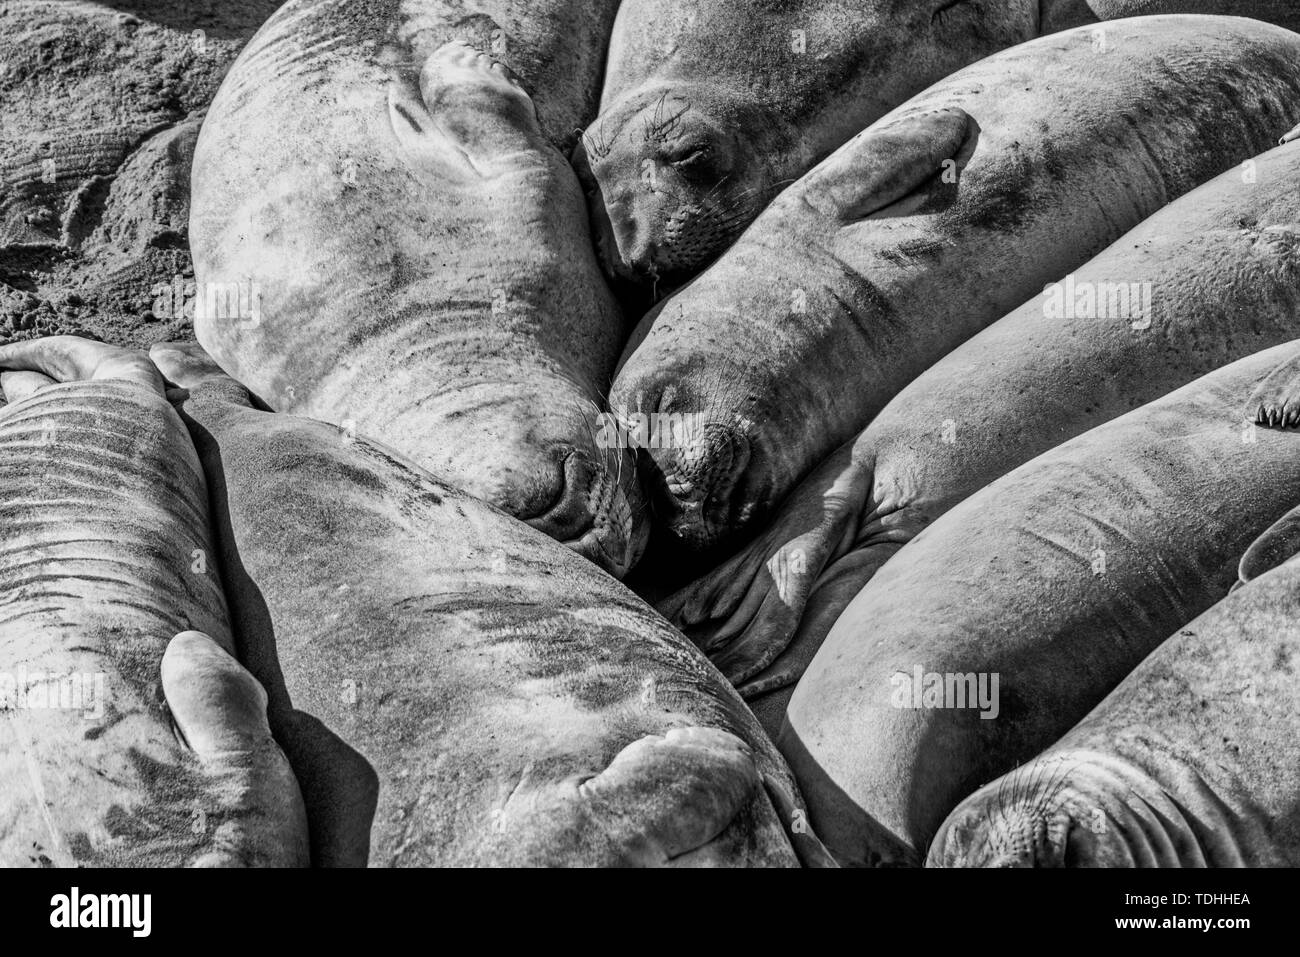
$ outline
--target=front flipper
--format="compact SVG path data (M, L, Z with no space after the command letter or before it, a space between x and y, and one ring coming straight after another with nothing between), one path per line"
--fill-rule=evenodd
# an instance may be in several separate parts
M691 866L794 866L798 862L785 828L762 785L764 781L752 749L736 735L714 727L687 726L645 736L625 746L600 773L568 779L533 791L527 783L528 771L505 804L493 812L494 831L499 831L510 859L521 865L672 867ZM484 859L498 861L501 852L489 848Z
M0 391L3 395L5 402L9 404L18 404L42 389L57 384L54 379L39 372L25 371L6 371L0 373Z
M1244 554L1239 564L1239 585L1244 585L1288 561L1300 553L1300 508L1295 508L1279 519L1254 541Z
M37 388L59 382L119 379L135 382L163 395L162 377L144 354L121 347L74 336L54 336L0 346L0 369L33 373L41 376L42 382L27 376L18 381L19 391L33 391Z
M750 702L780 689L793 689L842 613L888 560L903 546L903 542L887 541L852 549L832 563L817 577L795 634L786 647L771 663L737 688L742 697Z
M793 637L772 663L736 688L768 735L776 740L785 721L788 704L800 679L842 613L882 566L902 547L902 543L888 542L871 545L843 556L818 577Z
M407 81L396 79L390 82L388 97L390 122L399 144L416 169L433 169L440 177L490 177L503 162L517 164L519 154L537 152L548 145L539 126L533 102L504 65L458 40L442 46L428 58L420 74L418 96Z
M1247 420L1257 424L1275 428L1292 428L1300 425L1300 352L1281 363L1259 382L1247 403L1245 413Z
M958 174L972 154L979 127L971 116L958 106L909 114L883 124L873 125L840 149L805 177L800 193L806 202L823 214L843 222L856 221L877 213L945 173L945 161L952 161L947 168Z
M197 631L178 634L167 647L161 666L163 692L181 738L196 757L205 774L205 793L210 805L201 809L211 825L209 850L188 864L196 867L307 866L309 862L306 814L298 783L283 752L272 737L267 718L267 694L255 678L210 637Z
M222 398L238 406L255 406L254 400L247 389L227 374L197 342L165 342L150 346L149 357L168 383L186 391L179 394L169 390L166 396L180 408L188 392L200 388L220 394Z
M1279 141L1279 145L1284 145L1293 141L1300 140L1300 125L1297 125L1296 127L1281 137Z
M871 496L872 470L869 464L855 460L852 442L842 447L798 486L767 531L742 551L706 575L658 603L658 610L691 638L733 684L737 685L764 669L786 648L800 623L806 603L824 569L851 546Z
M616 841L631 850L647 852L656 863L665 863L704 846L721 834L755 795L761 780L751 751L741 740L728 733L712 728L678 728L661 736L647 736L625 747L604 771L582 783L577 790L580 798L599 809L598 816L623 832Z

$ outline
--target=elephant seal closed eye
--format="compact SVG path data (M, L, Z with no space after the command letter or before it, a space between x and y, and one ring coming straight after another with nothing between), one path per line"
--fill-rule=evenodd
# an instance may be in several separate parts
M237 662L208 525L206 486L187 430L163 394L161 378L146 358L98 343L58 338L0 347L0 367L9 404L0 409L0 829L0 866L117 867L304 865L307 861L306 822L298 786L267 725L265 692Z
M842 861L918 863L942 822L963 797L1042 752L1099 704L1160 642L1226 596L1249 545L1300 499L1300 434L1255 426L1258 405L1282 408L1269 389L1294 380L1300 340L1239 360L1045 453L982 489L946 513L884 565L837 621L794 692L778 742L804 789L815 830Z
M731 676L781 652L741 690L774 734L792 685L842 611L884 562L953 505L1039 453L1247 354L1300 336L1300 143L1278 147L1218 177L1154 214L1094 258L949 354L900 391L857 439L835 452L784 501L775 520L745 550L657 606Z
M1241 565L1248 583L1167 639L1079 724L1041 756L965 799L942 825L931 847L926 865L952 867L1186 867L1297 866L1300 862L1300 819L1295 795L1300 792L1300 716L1296 689L1300 674L1300 559L1296 557L1300 511L1292 511L1254 545ZM1280 411L1286 402L1300 403L1300 393L1274 395L1271 406Z
M594 227L606 269L627 278L681 284L727 247L781 189L899 103L979 59L1031 39L1096 21L1152 14L1208 14L1245 16L1300 30L1300 10L1286 0L793 0L624 0L614 27L600 114L585 133L574 160L592 199ZM1107 44L1104 26L1096 35L1099 51Z
M501 62L457 40L430 50L429 35L477 37L478 26L454 4L437 2L295 2L269 20L233 65L207 115L195 152L191 236L200 304L194 330L213 358L275 409L323 419L387 442L458 486L518 516L621 576L636 562L646 537L632 458L625 445L600 442L600 409L626 329L591 249L582 194L572 170L540 123L532 101ZM530 50L539 103L552 125L580 123L581 108L561 42L588 49L580 61L596 76L604 2L587 23L576 1L498 5L505 52ZM538 66L538 49L556 54L549 69Z
M1067 31L999 53L944 80L862 133L781 195L719 261L641 322L616 378L609 402L618 414L675 417L693 426L680 440L647 449L641 460L659 518L676 537L697 550L720 544L769 513L811 469L864 428L891 397L952 349L1094 256L1158 209L1234 165L1274 146L1300 114L1300 35L1244 18L1139 17L1107 24L1105 53L1097 49L1089 29Z
M189 390L183 406L210 482L223 572L245 661L270 691L270 721L303 786L317 865L796 865L796 848L811 861L828 860L809 831L790 773L741 700L691 644L617 582L540 533L434 478L393 451L320 422L254 409L248 394L193 346L156 346L151 355L169 379Z

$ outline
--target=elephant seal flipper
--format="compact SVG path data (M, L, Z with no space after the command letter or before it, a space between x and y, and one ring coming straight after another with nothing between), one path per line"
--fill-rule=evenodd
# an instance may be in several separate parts
M0 346L0 366L9 371L31 372L43 376L51 381L88 380L92 381L118 379L135 383L161 395L163 391L162 377L144 354L71 336L57 336Z
M807 176L811 189L804 199L822 214L840 222L850 222L868 217L898 202L937 175L947 159L957 162L959 156L969 157L977 124L965 110L955 106L906 115L881 127L873 127L858 136L868 148L840 151Z
M202 632L187 631L172 638L161 661L162 691L181 740L192 751L206 775L208 786L223 806L236 807L249 804L251 795L298 794L298 784L268 725L266 690L217 641ZM193 867L245 867L251 862L246 849L267 843L270 835L284 836L287 828L299 828L305 834L305 817L299 797L286 818L282 808L267 814L265 799L257 799L257 817L252 823L216 829L214 847L188 864ZM296 862L305 864L305 855Z
M17 404L41 389L55 384L55 380L40 373L28 371L7 371L0 373L0 391L6 404Z
M1260 382L1253 391L1246 405L1245 418L1260 425L1278 428L1292 428L1300 425L1300 359L1291 359L1282 363Z
M1246 405L1245 420L1263 426L1274 428L1293 428L1300 425L1300 357L1293 357L1281 363L1257 385ZM1300 550L1300 508L1282 517L1261 535L1243 555L1239 564L1239 576L1234 590L1287 561ZM1282 141L1300 133L1299 127Z
M750 802L761 781L750 749L736 736L718 729L690 727L673 729L665 735L648 735L627 745L602 772L576 785L576 796L588 805L601 826L609 830L616 843L631 851L644 848L653 863L668 862L699 851L720 834ZM629 805L645 808L645 813L628 814Z
M784 704L765 698L785 688L781 702L785 701L815 655L823 637L829 632L844 609L903 543L870 550L853 551L834 563L817 580L791 638L770 630L773 624L771 620L757 619L752 634L745 632L744 643L771 641L780 648L779 654L769 656L771 661L736 688L774 738L779 732L784 715ZM743 646L718 655L718 663L724 667L733 667L745 660L746 650Z
M420 98L416 99L398 78L389 82L390 121L399 142L410 158L433 167L437 173L436 181L452 176L482 177L484 169L510 160L520 152L545 148L545 140L532 101L505 66L465 43L457 42L445 45L428 58L420 73Z
M1243 555L1238 567L1238 582L1233 586L1235 590L1284 563L1300 552L1300 507L1283 516L1255 540Z

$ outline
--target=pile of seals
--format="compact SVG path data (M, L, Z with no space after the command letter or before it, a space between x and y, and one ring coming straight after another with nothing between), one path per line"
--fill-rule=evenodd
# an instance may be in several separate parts
M1300 656L1300 54L1300 15L1266 0L859 3L845 0L622 0L290 0L253 36L219 86L194 146L189 228L197 340L134 349L63 335L0 346L0 718L0 863L8 865L1191 866L1300 864L1297 662Z

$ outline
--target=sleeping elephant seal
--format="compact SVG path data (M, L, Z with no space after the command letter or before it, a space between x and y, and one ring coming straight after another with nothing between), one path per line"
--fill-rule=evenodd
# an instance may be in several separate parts
M1300 498L1300 434L1258 428L1242 414L1249 399L1279 365L1300 359L1300 340L1239 360L1133 412L1099 426L1020 467L957 505L884 565L838 620L794 692L778 743L801 783L815 829L842 862L917 863L948 812L981 784L1036 756L1088 713L1165 638L1226 595L1247 546Z
M388 448L313 420L258 411L243 388L222 374L196 346L158 346L151 353L167 377L190 391L183 406L211 485L220 556L244 659L269 690L271 725L302 782L317 865L795 865L797 847L810 861L827 858L808 830L790 772L743 703L700 653L620 584L539 533L430 476Z
M82 340L54 339L0 347L0 367L9 404L0 409L0 784L0 866L113 867L291 865L307 863L306 823L299 788L267 725L265 692L235 661L227 613L208 532L206 491L201 469L185 426L163 396L162 379L146 358Z
M623 0L615 23L600 111L575 154L575 163L590 194L596 235L606 270L627 278L680 284L725 249L784 185L794 181L861 130L909 97L977 60L1036 37L1085 24L1143 14L1184 13L1246 16L1300 30L1300 10L1289 0L793 0Z
M928 867L1200 867L1300 865L1300 818L1295 797L1300 791L1300 709L1296 708L1300 655L1300 568L1297 509L1253 547L1273 554L1259 569L1249 553L1242 571L1260 579L1226 598L1168 639L1063 739L1031 763L986 786L959 805L942 826L929 852ZM1300 393L1286 397L1300 403Z
M438 2L293 2L269 20L236 61L212 105L195 151L191 232L197 289L195 332L217 361L274 408L319 418L384 440L443 477L574 547L619 576L634 564L645 539L632 457L625 444L600 442L600 409L626 329L594 258L581 191L570 167L540 126L532 101L502 64L458 41L430 50L421 37L477 30L456 5ZM551 49L562 40L588 50L582 61L595 71L599 17L583 24L577 0L550 0L530 10L508 3L521 19L511 28ZM580 111L559 65L540 78L554 84L551 122L572 123Z
M773 661L740 689L774 734L792 685L842 611L888 558L956 503L1040 453L1243 356L1300 337L1300 143L1279 147L1223 175L1159 211L1079 269L957 348L900 391L856 440L834 453L791 494L770 526L739 554L658 605L729 677L746 673L763 661ZM760 704L754 697L771 693L780 699Z
M785 192L717 263L641 322L609 398L615 413L679 419L692 427L679 440L648 449L657 514L672 533L697 550L717 544L769 512L805 474L862 429L896 392L958 345L1099 252L1158 209L1234 165L1275 145L1300 115L1300 35L1243 18L1147 17L1109 23L1104 53L1086 28L1046 37L990 57L932 87L854 139Z

